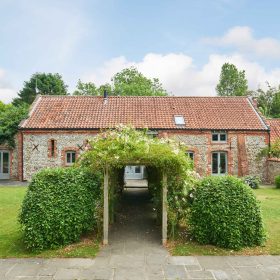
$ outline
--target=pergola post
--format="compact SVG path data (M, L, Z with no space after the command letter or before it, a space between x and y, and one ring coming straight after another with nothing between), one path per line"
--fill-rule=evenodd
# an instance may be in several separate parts
M162 180L163 183L162 188L162 244L165 245L166 245L167 241L167 208L168 204L167 197L167 176L164 172Z
M109 181L108 166L105 167L104 176L104 194L103 215L103 245L107 245L108 243L108 237L109 219L109 205L108 201L109 197L108 195Z

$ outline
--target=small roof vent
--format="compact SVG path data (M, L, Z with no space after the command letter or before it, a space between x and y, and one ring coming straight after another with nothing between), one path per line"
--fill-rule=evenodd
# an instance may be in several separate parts
M178 126L185 126L185 121L183 116L181 115L175 115L174 118L175 124Z

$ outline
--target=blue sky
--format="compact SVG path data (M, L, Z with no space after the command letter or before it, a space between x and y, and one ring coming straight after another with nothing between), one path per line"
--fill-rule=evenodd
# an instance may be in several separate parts
M218 80L221 66L224 62L231 62L246 70L250 88L264 87L266 80L273 85L280 85L280 42L279 21L280 1L239 0L147 1L106 1L36 0L0 0L0 99L8 103L34 72L59 72L69 86L69 91L73 90L79 78L99 84L110 81L112 75L123 68L134 65L148 77L158 77L169 92L175 95L215 95L215 86Z

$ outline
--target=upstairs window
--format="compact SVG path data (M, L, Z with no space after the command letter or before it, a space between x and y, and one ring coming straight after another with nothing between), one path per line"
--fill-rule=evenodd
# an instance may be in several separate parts
M223 131L216 131L212 132L212 142L227 142L227 133Z
M76 152L74 151L68 151L64 154L66 154L66 165L70 166L74 164L76 160Z
M181 115L175 115L174 118L175 124L178 126L184 126L185 125L185 121L183 116Z

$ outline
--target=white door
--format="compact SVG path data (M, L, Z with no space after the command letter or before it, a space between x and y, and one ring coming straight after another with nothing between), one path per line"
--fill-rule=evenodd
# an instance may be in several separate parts
M141 166L126 166L125 169L125 179L143 179L143 167Z
M0 151L0 179L9 179L10 177L10 160L9 151Z

